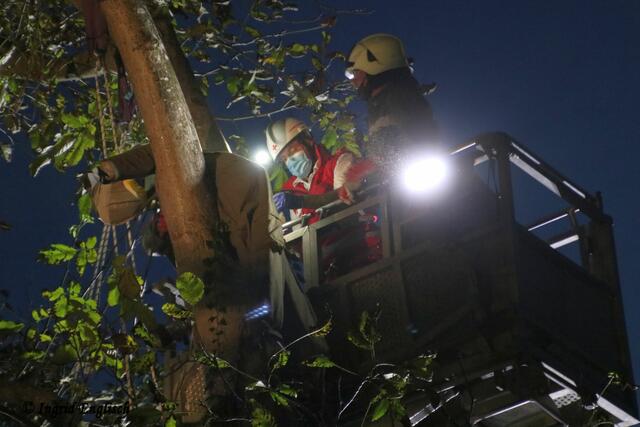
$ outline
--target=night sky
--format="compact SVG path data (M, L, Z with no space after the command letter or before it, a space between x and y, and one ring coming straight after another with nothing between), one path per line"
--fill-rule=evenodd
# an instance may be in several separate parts
M402 38L408 55L415 59L415 75L421 83L437 82L438 90L429 97L445 143L454 146L481 132L496 130L506 131L562 173L592 193L602 190L606 212L614 218L620 273L629 335L636 372L640 373L640 300L639 278L640 274L640 211L638 159L640 152L640 124L638 102L640 95L640 1L398 1L335 1L341 9L368 8L376 12L370 15L340 15L334 34L333 48L347 51L355 41L371 33L386 32ZM54 286L61 277L50 268L34 262L38 250L53 242L69 242L66 228L77 220L73 203L74 179L47 168L35 179L30 178L26 165L33 156L25 143L17 147L13 163L0 165L0 218L12 224L13 230L0 233L0 287L12 291L12 300L38 299L40 289ZM527 193L517 195L520 215L525 222L555 209L555 200L527 202ZM253 144L260 144L264 121L243 123L243 132ZM216 105L213 110L220 115L227 115L223 106ZM361 103L353 106L356 111L363 111Z

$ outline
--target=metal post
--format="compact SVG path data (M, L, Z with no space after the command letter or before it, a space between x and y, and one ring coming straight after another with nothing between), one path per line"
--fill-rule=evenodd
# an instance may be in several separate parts
M499 191L497 195L499 208L499 215L503 236L503 267L504 275L502 283L495 288L496 292L493 296L493 311L514 310L518 300L516 269L515 239L515 219L513 193L511 173L510 152L509 148L510 142L506 134L496 134L492 142L496 157L498 176Z
M303 236L303 261L305 282L305 286L307 290L311 288L319 286L318 261L317 228L308 225Z

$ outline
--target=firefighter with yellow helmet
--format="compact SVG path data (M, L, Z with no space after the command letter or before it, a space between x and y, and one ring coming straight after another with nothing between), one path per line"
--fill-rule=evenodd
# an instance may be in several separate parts
M368 115L368 139L365 149L368 157L381 166L384 171L393 173L395 168L403 158L416 152L438 148L437 126L433 118L431 107L424 97L423 93L432 91L435 85L422 87L414 77L401 40L389 34L374 34L364 38L355 44L350 53L345 74L351 81L361 98L367 103Z

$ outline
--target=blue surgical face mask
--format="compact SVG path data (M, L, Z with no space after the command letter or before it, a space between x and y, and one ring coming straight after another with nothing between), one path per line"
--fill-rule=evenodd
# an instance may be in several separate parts
M290 173L295 176L299 178L304 179L310 174L312 167L311 160L304 151L298 151L292 155L287 158L285 164Z

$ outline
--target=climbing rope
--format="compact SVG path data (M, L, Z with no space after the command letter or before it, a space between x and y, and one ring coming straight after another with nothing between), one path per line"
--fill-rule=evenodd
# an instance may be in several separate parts
M104 223L97 252L97 258L91 283L85 291L84 296L95 300L99 305L99 301L104 280L105 264L107 247L109 243L110 235L113 227ZM96 62L95 77L95 89L96 107L98 114L98 118L102 149L102 159L107 158L108 154L104 118L104 112L102 106L100 88L100 74L104 68L99 55ZM108 93L108 87L105 83L105 87Z
M104 66L104 61L102 56L99 56L99 63L102 70L105 70L104 74L105 76L105 91L107 100L107 104L111 125L112 135L114 146L115 152L120 152L123 145L119 143L119 139L117 133L117 128L116 124L115 117L113 110L111 95L109 88L108 78L106 70Z
M99 75L101 70L101 64L99 59L96 64L95 82L95 86L96 108L98 112L98 116L100 132L102 144L102 154L103 158L107 158L107 150L105 130L104 120L102 107L101 103L100 86L100 79Z

